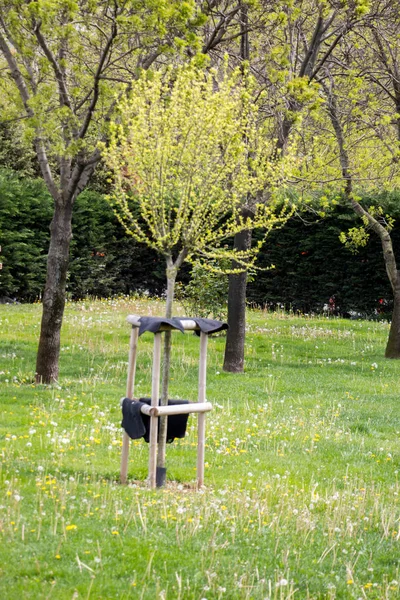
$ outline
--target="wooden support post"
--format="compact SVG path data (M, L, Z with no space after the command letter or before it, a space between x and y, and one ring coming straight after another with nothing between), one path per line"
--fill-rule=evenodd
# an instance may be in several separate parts
M198 414L198 435L197 458L197 485L200 489L204 484L204 467L205 445L205 427L206 413L204 412ZM202 332L200 334L200 348L199 371L199 377L198 400L199 403L205 403L206 399L205 395L206 393L206 378L207 356L207 344L208 338L206 333Z
M138 327L132 327L130 339L130 344L127 381L126 392L126 397L132 399L133 399L135 379L138 333ZM127 480L128 463L130 439L127 433L124 430L123 435L123 441L121 459L120 480L121 484L126 484Z
M128 370L126 392L126 397L132 399L133 399L134 391L136 368L137 346L138 345L139 329L136 327L132 327L131 335L130 340L130 346L129 357Z
M154 339L153 361L152 380L151 407L157 407L159 402L160 373L161 355L161 333L156 333ZM150 420L149 460L149 487L153 490L156 486L156 474L157 452L158 424L158 417L152 416Z

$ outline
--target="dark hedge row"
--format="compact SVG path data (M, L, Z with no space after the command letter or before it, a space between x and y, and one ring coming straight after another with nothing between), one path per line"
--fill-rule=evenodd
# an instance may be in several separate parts
M366 246L360 248L354 254L339 241L339 233L362 224L348 206L340 205L334 211L323 219L306 215L290 220L282 230L273 231L269 234L258 265L265 267L274 263L275 268L269 271L260 271L248 287L248 299L260 305L282 305L302 312L321 311L333 295L340 313L356 311L370 315L376 312L390 312L392 304L392 292L386 273L380 240L372 232ZM392 234L395 250L400 248L400 196L393 194L383 199L389 212L396 219ZM364 201L369 207L374 201L367 197Z
M100 193L88 190L81 194L75 205L73 220L73 234L68 282L69 298L76 299L90 295L102 297L144 289L153 294L161 294L164 284L164 261L147 248L139 245L131 238L127 237L109 206ZM4 266L0 272L0 296L30 302L41 297L46 275L46 258L50 236L49 229L52 212L52 200L41 181L21 179L9 171L0 171L0 243L2 247L1 260Z
M369 313L382 306L381 299L390 301L391 293L385 270L380 244L373 235L366 247L354 255L339 242L339 232L359 225L358 221L348 208L341 206L323 220L306 214L306 219L294 218L282 229L270 232L259 260L261 266L276 265L273 270L258 272L248 288L248 300L259 305L281 305L305 312L320 310L334 294L342 312L353 310ZM101 297L147 289L151 294L161 294L164 288L164 260L156 254L127 236L100 192L85 191L77 200L74 214L68 289L69 296L75 300L89 295ZM33 301L40 298L45 280L46 257L52 208L52 201L40 180L22 179L12 172L3 170L0 174L0 237L2 269L0 273L0 297L8 297L23 301ZM400 217L400 198L393 195L386 199L392 215ZM397 247L400 247L400 228L395 227L393 234ZM183 274L184 281L189 275L187 269Z

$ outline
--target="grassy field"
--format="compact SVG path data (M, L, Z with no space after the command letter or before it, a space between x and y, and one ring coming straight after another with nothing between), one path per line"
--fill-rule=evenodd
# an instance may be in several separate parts
M187 437L167 447L168 486L153 493L146 489L148 447L142 440L132 443L128 486L118 485L121 439L119 398L124 395L129 337L126 314L162 314L163 307L156 302L122 299L68 304L63 328L59 386L32 385L41 306L0 306L0 455L0 598L7 600L31 598L78 599L138 598L167 600L256 599L394 599L400 597L400 522L399 518L400 412L399 385L400 363L382 358L389 326L381 323L292 317L262 312L249 312L245 374L237 375L222 372L224 337L210 339L207 398L215 406L207 421L206 486L200 493L194 490L196 455L196 417L191 416ZM171 396L196 400L198 339L194 335L175 333ZM152 333L140 338L136 391L138 395L150 395Z

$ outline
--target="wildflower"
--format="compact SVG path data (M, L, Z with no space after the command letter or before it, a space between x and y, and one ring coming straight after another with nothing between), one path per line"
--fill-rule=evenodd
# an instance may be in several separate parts
M69 524L71 525L67 525L66 528L67 531L73 530L77 529L77 525L73 524Z

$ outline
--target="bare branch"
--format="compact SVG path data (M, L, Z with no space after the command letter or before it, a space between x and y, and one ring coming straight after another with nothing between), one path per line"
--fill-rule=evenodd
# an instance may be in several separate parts
M64 76L62 70L55 57L51 51L40 29L41 25L41 21L38 21L34 28L34 32L39 44L52 67L56 78L59 90L60 100L61 106L67 106L71 111L73 110L71 104Z
M87 131L93 116L94 111L96 107L99 95L99 84L104 65L108 56L110 49L117 34L117 26L114 20L111 30L110 36L109 36L101 54L94 78L93 87L93 96L87 111L83 122L77 137L79 139L83 139Z
M392 241L389 233L382 224L363 208L354 196L352 186L353 185L351 172L349 158L346 148L342 124L341 124L336 100L333 89L328 87L325 83L321 83L327 98L328 112L335 132L339 150L339 155L343 178L345 182L345 193L355 212L362 218L367 220L372 230L379 236L382 245L386 269L393 291L397 289L399 281L396 261L393 249Z

